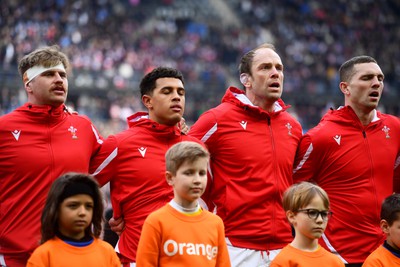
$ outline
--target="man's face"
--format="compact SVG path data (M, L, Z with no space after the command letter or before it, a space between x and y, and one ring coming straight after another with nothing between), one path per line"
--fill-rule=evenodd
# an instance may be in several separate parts
M269 48L261 48L255 52L251 70L252 74L249 78L249 82L250 86L247 88L246 93L250 100L256 105L261 106L260 101L271 105L280 98L282 94L283 82L284 78L283 69L283 65L281 59L277 53L273 50Z
M161 124L168 125L172 126L177 124L181 119L183 115L184 111L185 103L185 90L182 82L180 79L167 77L165 78L160 78L156 80L156 87L153 91L152 95L145 95L141 98L143 102L149 111L149 118Z
M358 64L354 65L354 74L348 82L341 82L342 90L346 97L346 104L351 106L353 109L368 112L376 108L378 104L381 97L384 86L383 79L384 81L384 76L380 68L376 63L371 62L367 63Z
M28 102L38 105L50 105L54 107L57 107L63 104L66 100L68 92L68 84L67 75L65 70L49 70L42 73L36 77L26 85L26 89L28 93Z

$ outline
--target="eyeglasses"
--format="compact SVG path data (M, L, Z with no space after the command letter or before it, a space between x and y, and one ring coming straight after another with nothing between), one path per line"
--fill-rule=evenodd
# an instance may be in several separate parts
M302 209L297 211L298 212L303 212L307 213L308 217L315 220L321 215L321 216L324 222L331 218L332 214L333 214L332 211L325 210L321 211L320 211L316 209Z

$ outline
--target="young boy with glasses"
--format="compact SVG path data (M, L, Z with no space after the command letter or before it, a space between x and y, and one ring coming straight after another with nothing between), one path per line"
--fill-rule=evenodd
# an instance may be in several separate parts
M323 234L332 213L329 209L330 205L329 199L327 193L320 187L314 184L307 182L303 182L293 185L286 190L283 196L283 206L288 220L293 227L295 232L295 236L292 242L283 248L282 250L271 263L271 267L284 266L328 266L332 267L339 266L344 266L344 264L339 258L322 247L318 244L318 240Z

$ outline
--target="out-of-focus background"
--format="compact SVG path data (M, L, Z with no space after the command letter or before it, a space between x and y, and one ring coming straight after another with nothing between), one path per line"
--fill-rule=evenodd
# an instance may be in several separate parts
M156 66L164 65L175 67L182 71L185 77L187 93L185 117L190 126L202 112L217 105L229 85L239 86L237 66L242 54L264 42L270 42L275 45L285 66L285 76L283 100L293 106L290 110L301 122L305 131L317 124L325 111L330 107L337 108L344 100L338 88L338 68L346 60L356 55L367 54L377 59L385 75L385 88L379 109L385 112L400 116L400 0L394 0L236 0L42 0L38 1L14 0L0 0L0 116L25 103L26 96L16 65L22 56L41 46L58 44L69 57L72 65L72 72L69 77L69 89L68 104L80 113L90 117L105 137L126 128L126 117L142 109L138 85L143 75Z

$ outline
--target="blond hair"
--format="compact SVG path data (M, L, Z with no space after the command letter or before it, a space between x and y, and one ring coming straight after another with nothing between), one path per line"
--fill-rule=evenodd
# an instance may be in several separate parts
M301 182L291 186L284 192L282 204L285 211L291 211L295 212L303 208L311 203L312 199L316 196L320 196L326 209L330 209L330 203L328 195L322 188L315 184L308 182Z
M193 162L200 158L207 158L208 161L210 156L208 151L204 147L198 143L191 141L184 141L178 143L174 145L167 151L165 156L166 164L166 170L170 172L175 175L180 166L185 162Z

